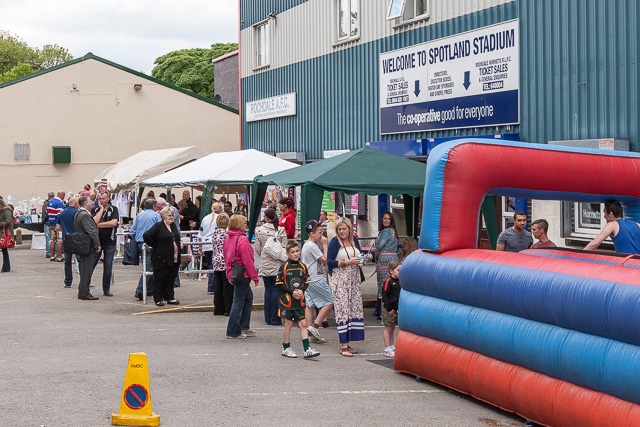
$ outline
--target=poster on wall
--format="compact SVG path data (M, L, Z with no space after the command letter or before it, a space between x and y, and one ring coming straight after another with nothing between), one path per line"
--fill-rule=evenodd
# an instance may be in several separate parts
M519 23L517 19L413 46L380 54L379 58L380 86L380 134L418 132L461 128L495 126L516 124L520 123L519 98L520 66L520 49Z
M330 221L335 219L335 192L324 191L322 201L321 210L327 212L327 217Z

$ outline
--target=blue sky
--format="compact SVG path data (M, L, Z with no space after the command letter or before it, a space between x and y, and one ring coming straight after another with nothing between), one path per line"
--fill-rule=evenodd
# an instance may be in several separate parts
M0 2L0 30L16 36L33 48L39 48L47 44L56 44L65 48L77 59L89 52L134 70L150 74L156 58L171 51L196 47L208 48L212 43L238 42L238 2L230 0L183 0L179 1L153 0L103 0L99 1L75 0L16 0Z

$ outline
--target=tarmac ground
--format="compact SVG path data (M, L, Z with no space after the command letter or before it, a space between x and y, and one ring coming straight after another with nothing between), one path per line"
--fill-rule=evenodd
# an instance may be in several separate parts
M263 287L254 288L254 307L252 325L258 336L241 340L228 340L225 335L227 318L212 315L212 297L206 293L206 279L197 280L181 274L182 287L175 289L181 306L157 308L150 300L145 305L133 296L142 267L115 264L115 282L112 287L113 297L103 297L101 290L102 263L94 271L92 293L101 299L97 301L77 300L77 273L71 289L63 287L63 263L49 261L42 250L31 250L26 241L10 250L11 272L0 274L1 330L0 364L2 368L0 398L0 426L70 427L111 425L111 414L118 413L129 353L147 353L150 381L151 405L165 427L204 426L376 426L380 425L481 427L522 426L523 419L441 386L393 371L393 360L383 355L382 325L372 316L373 308L365 308L365 341L351 344L360 352L351 359L339 356L337 331L330 317L330 327L320 331L327 343L311 343L322 355L313 359L289 359L281 356L282 327L265 325L261 308ZM370 301L376 297L374 266L365 266L364 299ZM303 346L295 327L292 331L292 347L301 356Z

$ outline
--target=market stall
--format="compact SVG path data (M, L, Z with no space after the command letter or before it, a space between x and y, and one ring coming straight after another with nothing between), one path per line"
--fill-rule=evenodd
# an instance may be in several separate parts
M249 193L248 189L253 183L254 178L258 175L265 175L294 168L299 165L253 149L228 152L213 153L189 164L152 178L146 179L140 183L140 187L160 187L164 188L189 187L197 188L203 190L203 198L201 206L201 217L210 212L211 198L214 193ZM253 204L260 208L261 204Z
M274 184L288 187L301 186L301 225L312 219L317 219L321 206L323 191L340 191L350 195L360 192L370 195L386 194L393 195L403 195L407 217L407 228L412 230L417 203L413 203L413 199L421 196L424 190L426 168L425 164L370 148L366 147L343 154L304 165L292 170L256 177L252 195L252 200L263 200L268 184ZM251 207L249 229L252 234L260 215L260 205L254 203Z

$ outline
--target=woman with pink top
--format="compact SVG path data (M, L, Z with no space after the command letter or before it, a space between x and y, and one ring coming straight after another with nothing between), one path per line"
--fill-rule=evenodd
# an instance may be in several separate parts
M229 317L226 334L228 339L243 339L249 336L255 336L255 332L250 327L253 293L250 286L252 279L258 286L259 278L254 262L254 251L245 233L247 218L242 215L232 215L229 220L227 237L224 242L223 249L227 277L234 287L233 300ZM241 283L236 283L231 279L232 265L234 261L244 265L244 278Z

